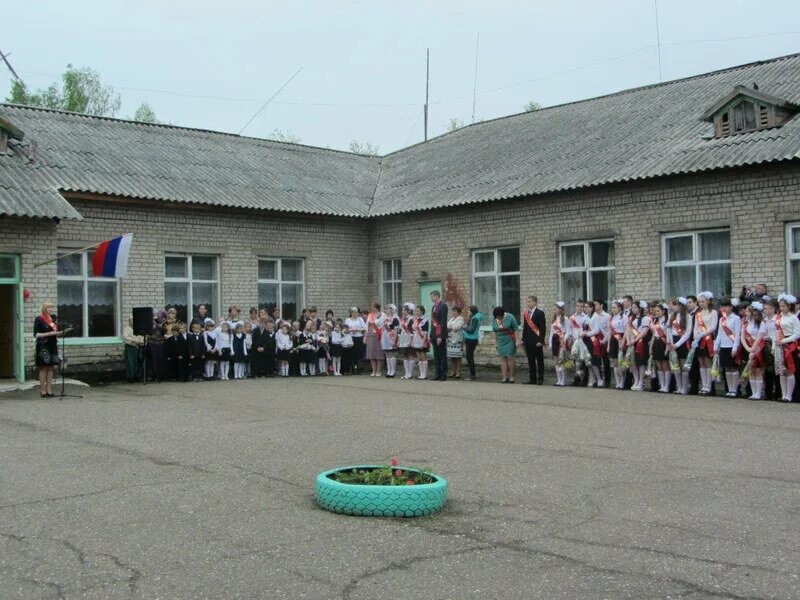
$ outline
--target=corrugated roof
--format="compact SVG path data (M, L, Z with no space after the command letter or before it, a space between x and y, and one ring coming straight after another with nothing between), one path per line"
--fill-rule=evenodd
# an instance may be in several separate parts
M755 81L762 92L800 105L800 53L688 78L475 124L381 158L196 129L142 123L0 104L0 116L25 132L25 141L36 140L35 161L31 165L19 156L0 156L0 214L73 218L78 214L56 194L56 190L258 209L358 217L387 215L567 190L633 180L800 158L800 115L778 128L714 140L712 124L701 120L705 109L740 85L751 87Z
M800 158L800 115L782 127L713 140L713 125L702 120L705 109L740 85L751 87L755 81L762 92L800 104L800 54L730 69L475 124L383 157L380 180L370 214L376 216L560 191L647 178Z
M346 216L364 216L372 199L377 181L380 158L294 144L289 144L203 130L149 124L56 111L0 104L0 115L25 132L26 139L36 141L36 165L53 176L53 188L68 192L82 192L222 206ZM0 170L0 182L7 177Z
M27 156L31 149L25 143L15 140L9 140L8 151L4 153L0 152L0 215L39 218L81 219L81 215L58 193L56 184L47 170L30 162Z

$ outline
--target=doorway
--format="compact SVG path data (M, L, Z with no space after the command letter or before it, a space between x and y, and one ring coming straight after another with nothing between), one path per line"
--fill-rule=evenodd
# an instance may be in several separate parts
M20 282L20 261L18 255L0 254L0 378L16 378L20 383L24 381L24 346L22 342L22 298Z
M426 282L420 284L420 305L425 308L425 314L430 320L431 311L433 304L429 295L434 291L438 291L442 295L442 281L437 281L435 282ZM429 356L433 356L432 346L428 354Z

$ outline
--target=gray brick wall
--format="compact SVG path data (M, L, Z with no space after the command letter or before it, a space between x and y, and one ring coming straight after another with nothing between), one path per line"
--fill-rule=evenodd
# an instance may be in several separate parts
M426 282L450 277L462 286L467 302L471 301L471 250L516 244L520 248L522 297L535 292L549 316L558 291L558 241L612 236L615 240L617 293L652 299L661 296L661 234L718 226L730 227L733 289L761 281L777 292L786 288L785 223L800 220L800 165L790 164L611 185L588 190L376 219L372 221L296 215L264 215L243 211L161 205L146 206L88 201L72 202L84 217L83 222L53 222L16 219L0 219L0 251L23 255L23 285L34 293L25 307L26 333L44 299L56 299L56 270L54 264L33 270L33 263L54 256L58 246L87 244L128 232L135 233L128 277L121 283L122 315L127 316L135 305L164 305L164 254L171 251L200 251L220 256L222 307L236 302L246 308L257 303L257 256L304 257L306 270L306 304L333 309L342 316L352 303L364 305L380 297L380 259L403 259L403 299L419 302L420 272L427 272ZM120 345L70 347L73 362L100 362L120 359ZM492 355L492 340L487 337L482 350L486 356ZM28 339L26 357L32 362L32 339Z

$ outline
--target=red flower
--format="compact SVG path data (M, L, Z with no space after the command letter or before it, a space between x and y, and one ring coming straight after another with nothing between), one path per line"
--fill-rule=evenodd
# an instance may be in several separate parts
M401 477L402 473L402 470L398 469L394 472L396 477Z
M390 465L393 466L399 466L399 462L397 458L396 457L392 457L390 461Z
M415 481L412 479L408 479L406 482L407 485L415 485Z

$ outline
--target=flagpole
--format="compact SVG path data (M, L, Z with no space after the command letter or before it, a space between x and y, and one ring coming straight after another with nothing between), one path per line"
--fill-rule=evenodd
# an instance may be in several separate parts
M71 256L74 254L78 254L97 247L104 242L98 242L89 246L84 247L86 248L80 248L77 250L71 250L70 252L66 252L55 257L33 265L33 269L37 269L42 266L47 265L58 260L60 260L66 256ZM131 233L126 233L118 237L124 237L127 235L134 235Z
M83 248L60 254L56 257L33 265L33 268L37 268L50 263L55 262L65 257L81 253L96 247L103 243L102 241L97 243L87 246Z

